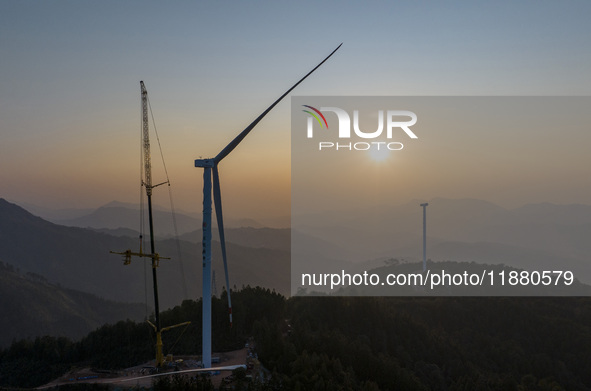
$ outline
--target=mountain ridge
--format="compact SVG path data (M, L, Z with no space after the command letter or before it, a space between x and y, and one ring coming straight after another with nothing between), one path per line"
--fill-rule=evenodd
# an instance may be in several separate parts
M91 331L105 324L127 319L137 321L142 320L146 315L146 308L143 304L123 303L102 299L86 292L66 288L50 283L41 276L31 273L21 274L10 265L0 262L0 306L4 312L0 322L0 327L3 331L0 336L0 346L6 346L14 339L30 338L44 335L63 336L75 339L81 338Z
M108 252L113 251L138 250L138 239L122 236L115 236L83 228L63 226L46 221L29 213L19 206L0 199L0 246L3 250L2 256L4 261L27 272L32 272L44 276L49 282L84 291L109 299L130 302L145 302L146 289L151 292L151 282L146 286L147 273L146 260L135 258L130 265L123 267L119 257ZM201 243L178 242L165 238L156 240L157 253L173 259L161 261L158 271L161 308L165 308L176 305L186 298L196 298L201 296ZM227 247L231 286L260 285L285 293L289 293L289 250L247 247L229 243ZM219 243L213 243L213 268L218 270L218 286L221 292L223 273ZM179 257L178 248L182 251ZM188 288L184 293L183 286Z

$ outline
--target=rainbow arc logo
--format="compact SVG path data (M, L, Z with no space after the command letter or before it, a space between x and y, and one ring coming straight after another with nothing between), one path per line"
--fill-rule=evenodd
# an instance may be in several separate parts
M315 112L312 112L308 110L301 110L311 115L317 120L321 127L322 129L323 125L318 116L320 116L325 124L327 129L328 129L328 125L326 120L323 114L317 109L311 106L307 105L302 105L302 106L310 109L314 111Z

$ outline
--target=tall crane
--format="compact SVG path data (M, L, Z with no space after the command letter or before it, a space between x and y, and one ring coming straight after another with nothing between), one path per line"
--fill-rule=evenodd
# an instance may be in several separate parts
M162 336L162 332L180 326L187 325L191 322L186 322L176 325L167 327L163 329L160 322L159 301L157 278L157 269L160 259L171 259L162 257L155 251L155 246L152 207L152 190L156 187L165 184L169 184L169 180L155 185L152 184L149 130L148 101L147 90L143 81L140 81L141 93L142 119L143 168L144 174L144 178L142 178L142 186L145 187L148 204L148 213L150 237L150 253L144 253L142 250L142 238L140 234L140 252L134 252L130 250L123 252L110 252L112 253L124 255L124 264L129 264L132 256L151 258L153 283L155 319L155 323L147 321L154 329L156 333L156 367L162 367L164 362Z
M146 179L142 182L146 190L148 206L151 254L156 254L155 250L155 246L152 211L152 190L155 186L152 185L151 170L151 159L150 152L149 129L147 91L143 81L140 81L141 91L142 113L143 139L144 174ZM161 334L162 330L161 326L159 310L159 303L157 279L157 273L158 259L152 256L152 268L155 314L155 323L153 326L156 332L156 363L158 367L162 366L163 361L162 342Z

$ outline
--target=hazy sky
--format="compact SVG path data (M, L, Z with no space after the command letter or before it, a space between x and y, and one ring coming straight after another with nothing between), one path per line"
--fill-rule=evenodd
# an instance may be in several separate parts
M137 202L139 195L140 79L146 83L178 207L195 212L201 209L202 170L193 167L194 158L213 156L273 101L342 41L342 49L293 93L300 95L591 95L590 3L586 1L428 2L288 2L21 1L0 1L0 197L47 207L95 207L113 200ZM279 105L219 167L226 214L253 217L289 214L290 183L290 99ZM471 188L470 196L510 206L539 198L540 187L522 188L518 195L489 192L494 182L480 190ZM582 202L591 195L588 176L564 183L565 190L546 199L558 203ZM395 202L461 194L462 180L452 194L444 188L417 189L416 194L402 194ZM155 203L168 203L166 191L155 194ZM163 177L155 168L154 181Z

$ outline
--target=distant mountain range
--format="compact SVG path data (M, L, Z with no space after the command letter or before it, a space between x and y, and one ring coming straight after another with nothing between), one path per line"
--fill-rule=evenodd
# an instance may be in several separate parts
M151 273L145 259L134 258L130 265L123 266L120 256L109 254L109 251L139 250L139 239L123 236L115 236L89 229L58 225L34 216L19 206L0 199L0 245L3 261L26 272L32 272L42 276L52 283L58 283L65 287L85 291L107 299L128 302L145 302L147 295L149 305L153 304ZM201 243L165 239L156 241L156 251L163 256L169 256L173 260L162 260L158 272L161 307L166 308L179 304L184 298L198 298L201 294ZM287 294L289 290L290 256L289 249L250 247L227 243L231 286L260 285ZM219 243L213 243L213 267L216 272L216 284L219 296L225 283ZM251 229L245 229L248 235L252 235ZM247 239L237 240L242 243L248 243ZM179 258L177 247L181 250Z
M455 199L435 198L428 201L427 214L428 257L436 261L448 260L503 264L535 270L552 266L561 269L569 268L583 282L591 283L591 205L580 205L530 204L514 209L506 209L486 201L471 199ZM295 257L296 267L305 269L307 260L314 267L321 268L324 261L331 262L336 259L358 264L369 261L375 266L375 260L394 258L416 261L422 258L422 209L418 205L426 200L416 200L406 204L394 206L375 206L345 211L298 215L292 216L294 234L292 238L293 254L303 254ZM317 259L308 257L311 252L317 254ZM307 234L297 236L295 232Z
M105 206L97 209L88 214L73 219L53 220L56 224L67 226L100 229L122 229L122 228L139 232L140 228L140 214L139 209L135 209L119 206ZM171 213L166 211L154 210L153 215L155 234L161 237L174 235L175 230ZM176 214L176 223L179 234L191 231L200 226L201 220L182 214ZM148 232L148 226L147 211L146 211L144 231Z
M486 263L500 263L529 268L560 264L573 269L582 281L591 282L591 235L591 205L530 204L514 209L507 209L483 200L433 198L427 208L428 257L434 260L462 260ZM340 263L376 267L381 264L379 260L394 258L416 261L422 258L422 210L419 205L423 200L415 200L402 205L374 206L345 211L338 211L292 216L294 230L264 228L254 220L229 220L227 224L227 240L239 246L289 252L293 240L295 259L294 270L302 268L297 258L311 259L316 266L328 271L333 269ZM124 239L131 238L138 243L138 207L132 204L113 202L88 213L70 219L54 220L66 225L92 228L97 232ZM201 241L200 216L177 213L177 225L181 240L199 246ZM156 237L171 238L174 231L170 213L159 207L155 212ZM199 250L188 245L187 251L197 255ZM214 230L214 241L218 232Z
M141 304L128 304L105 300L84 292L64 288L48 282L41 276L33 273L23 274L18 272L11 266L0 263L0 306L2 313L0 320L0 347L8 346L13 340L44 335L63 336L75 339L80 338L106 323L114 323L120 320L130 319L138 321L143 319L146 314L146 307Z
M29 204L15 202L31 213L48 221L61 225L85 228L106 229L115 230L126 229L136 237L140 229L140 207L136 204L114 201L95 209L51 209ZM290 224L290 217L263 218L258 221L251 218L235 218L225 217L225 226L231 228L251 227L256 228L270 227L277 228L287 228ZM160 237L171 237L175 235L173 215L170 209L153 204L153 213L155 225L155 234ZM176 210L174 216L176 223L176 231L180 235L191 232L201 226L202 218L201 213L192 213ZM145 208L145 222L147 231L147 208Z

